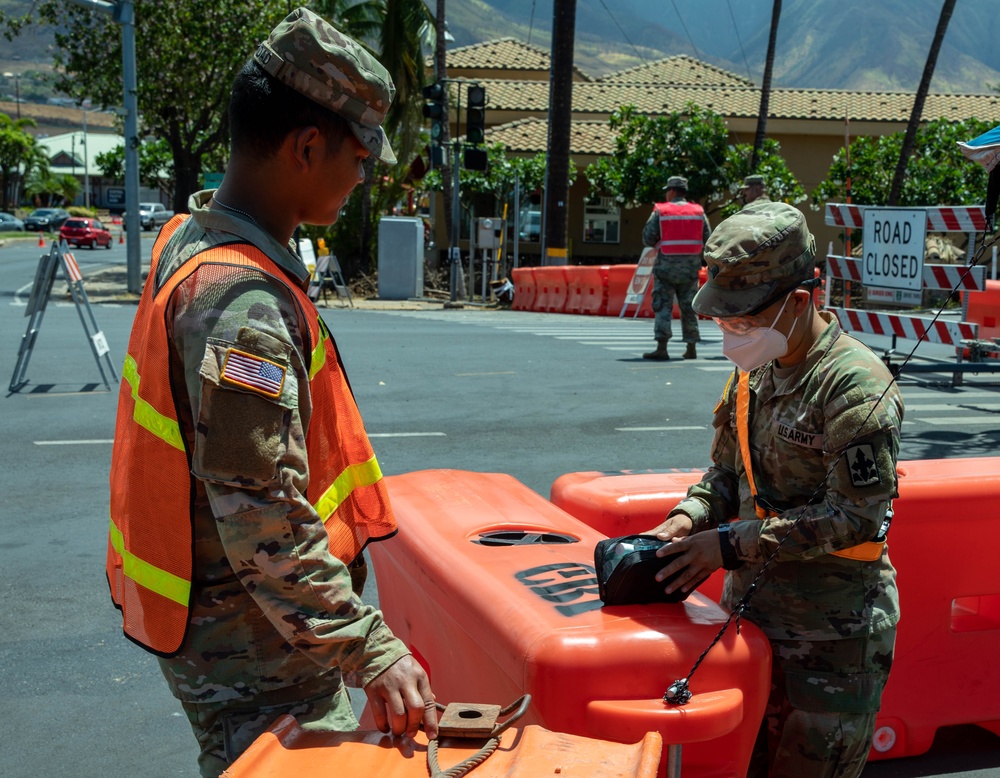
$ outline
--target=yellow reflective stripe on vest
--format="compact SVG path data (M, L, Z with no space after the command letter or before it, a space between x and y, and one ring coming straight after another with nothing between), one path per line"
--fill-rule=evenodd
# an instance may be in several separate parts
M125 550L123 535L111 519L109 532L110 542L117 553L122 557L124 575L139 585L161 596L187 607L189 603L191 583L175 575L153 565Z
M310 381L315 377L325 364L326 360L325 337L325 328L321 328L321 332L318 344L313 350L311 356L309 376Z
M149 403L140 397L139 393L140 377L137 371L137 365L132 355L127 355L123 369L123 378L130 385L132 398L134 403L133 419L141 426L169 445L181 451L185 451L184 444L179 425L176 421L165 416L159 412Z
M373 485L381 480L382 474L374 454L370 459L363 463L348 466L345 470L338 475L334 482L320 498L314 506L320 518L325 522L331 518L338 508L350 495L356 489Z

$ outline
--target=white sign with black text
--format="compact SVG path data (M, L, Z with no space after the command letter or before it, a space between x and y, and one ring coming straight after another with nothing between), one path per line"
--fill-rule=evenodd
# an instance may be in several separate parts
M863 223L864 227L862 274L863 285L897 289L921 290L923 286L923 270L927 217L925 209L877 208L864 209Z

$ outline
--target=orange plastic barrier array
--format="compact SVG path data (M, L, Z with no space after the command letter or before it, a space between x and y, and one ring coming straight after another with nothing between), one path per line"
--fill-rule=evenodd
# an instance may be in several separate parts
M608 265L602 266L567 266L566 271L568 292L564 311L571 314L606 315L608 311Z
M427 738L421 730L414 739L396 738L377 731L338 732L303 730L292 716L285 715L260 737L222 774L223 778L272 778L336 776L356 776L360 778L427 778ZM663 743L658 733L648 733L637 743L628 745L551 732L537 726L529 725L521 729L513 727L504 732L498 749L474 769L475 778L530 778L553 775L581 778L600 776L604 778L655 778ZM438 763L444 771L476 754L482 742L443 737L439 740Z
M536 286L536 294L531 310L543 312L563 312L565 308L567 295L566 266L547 266L533 269Z
M685 676L727 616L715 603L697 592L680 604L604 607L598 598L592 549L603 536L507 475L432 470L388 477L387 483L400 529L395 538L369 546L378 582L380 604L389 625L427 669L437 697L443 701L484 702L508 701L530 692L533 704L522 722L536 723L555 731L632 743L648 731L660 731L666 744L681 744L684 776L744 775L769 688L770 652L765 636L753 627L730 631L705 659L690 687L695 696L686 707L665 706L661 697L671 682Z
M515 289L512 310L532 310L537 291L537 286L534 274L534 268L526 267L512 268L511 275Z
M902 617L898 627L895 659L879 715L871 759L919 755L929 750L938 727L974 723L1000 735L1000 667L995 659L1000 653L1000 586L994 545L986 540L995 534L996 505L1000 503L1000 457L899 462L900 496L894 502L895 515L888 542L890 556L897 570ZM599 472L564 474L552 486L552 499L560 507L611 535L641 531L654 525L682 497L685 485L698 477L696 472L609 475Z

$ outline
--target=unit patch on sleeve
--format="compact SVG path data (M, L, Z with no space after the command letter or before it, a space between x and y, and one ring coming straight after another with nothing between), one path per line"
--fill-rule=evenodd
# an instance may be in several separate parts
M846 451L846 455L852 483L856 488L870 485L880 482L880 478L873 450L870 444L861 444L850 448Z
M287 370L279 364L255 355L230 348L227 351L221 374L222 380L271 398L276 398L280 396Z

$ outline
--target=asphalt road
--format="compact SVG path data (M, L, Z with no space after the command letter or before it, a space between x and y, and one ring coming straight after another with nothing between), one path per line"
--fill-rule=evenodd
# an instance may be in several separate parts
M26 374L28 386L3 398L1 545L5 558L0 570L0 694L5 713L0 731L0 776L196 776L194 741L152 658L121 637L119 620L108 599L103 569L107 527L107 480L117 392L105 390L73 304L55 295L48 307ZM556 477L570 471L702 467L707 465L711 412L728 370L714 326L704 325L699 361L651 364L638 357L651 343L651 323L505 311L437 309L421 311L326 310L324 315L340 346L360 406L384 471L389 475L430 468L507 472L544 496ZM909 381L903 385L909 407L902 459L995 455L1000 441L1000 387L970 379L961 391ZM915 778L919 776L1000 776L1000 739L972 726L943 729L928 755L868 765L864 778ZM12 375L25 325L24 306L40 252L31 242L0 248L0 370ZM97 304L93 312L108 341L116 369L121 364L134 312L133 305ZM109 251L75 252L85 278L102 264L124 262L124 245ZM929 693L946 679L928 678Z

